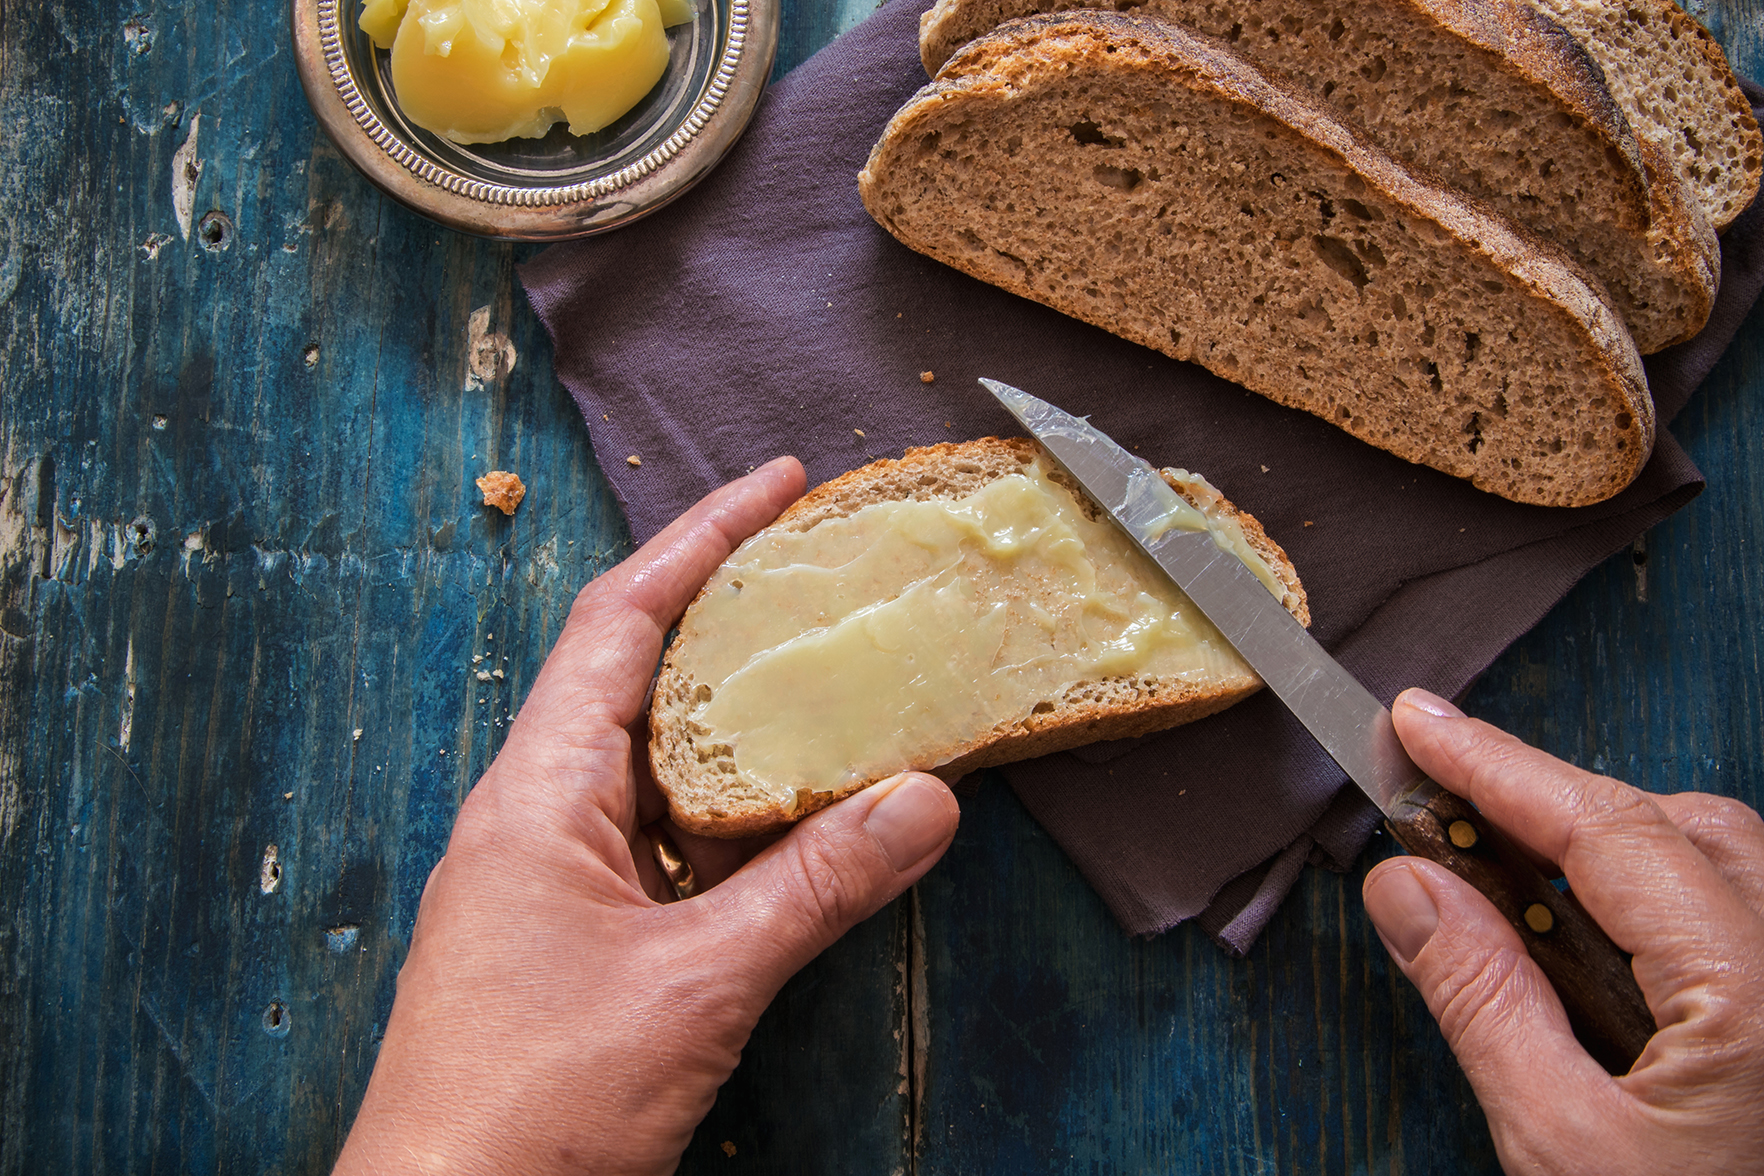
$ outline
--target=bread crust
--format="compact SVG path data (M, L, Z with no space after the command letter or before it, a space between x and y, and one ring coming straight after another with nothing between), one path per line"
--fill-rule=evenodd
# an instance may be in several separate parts
M951 782L972 771L1068 749L1097 741L1136 737L1193 721L1229 707L1262 687L1258 678L1247 675L1204 689L1187 682L1165 682L1156 696L1139 695L1130 705L1096 699L1064 704L1052 712L1002 721L990 731L939 755L942 764L902 764L897 770L928 770ZM1043 452L1034 440L989 438L910 449L899 459L885 459L848 472L810 491L779 516L766 530L807 530L827 519L845 517L872 503L900 499L959 498L1031 464ZM794 807L746 800L719 808L702 800L715 789L695 787L700 770L684 720L695 684L680 666L678 639L664 658L650 711L650 755L652 776L668 801L670 819L683 830L719 838L737 838L779 832L807 815L888 777L880 776L825 793L799 790ZM1282 604L1308 627L1310 618L1305 592L1291 561L1254 518L1224 500L1214 506L1237 520L1254 550L1266 561L1285 591ZM1090 517L1104 513L1060 476L1056 476ZM1166 471L1166 481L1188 496Z
M1541 505L1583 505L1610 497L1635 478L1652 447L1654 415L1639 356L1598 282L1557 247L1497 216L1478 202L1400 164L1307 93L1264 74L1221 43L1165 22L1085 11L1015 20L970 43L894 117L860 175L860 192L872 217L909 246L980 278L1180 359L1194 360L1283 404L1313 412L1381 448L1442 470L1501 496ZM1093 297L1067 276L1084 233L1060 218L1070 214L1070 201L1029 225L1010 210L1018 192L1034 191L1035 181L1006 170L990 154L969 165L925 149L945 131L971 145L976 135L992 143L1022 128L1031 95L1059 92L1068 77L1089 84L1105 70L1140 72L1144 93L1175 96L1187 90L1204 109L1227 102L1278 144L1279 157L1326 166L1392 210L1395 225L1421 224L1440 250L1524 302L1532 341L1549 341L1549 355L1503 354L1500 360L1550 393L1550 377L1566 373L1589 388L1584 404L1613 404L1598 433L1573 431L1574 447L1526 432L1523 426L1548 427L1555 413L1578 411L1559 388L1550 407L1515 416L1494 444L1444 442L1449 418L1464 417L1466 435L1510 411L1504 389L1492 404L1467 405L1435 378L1432 391L1402 380L1397 371L1326 354L1317 374L1273 334L1261 369L1244 363L1227 347L1249 320L1271 332L1300 329L1271 311L1261 320L1246 306L1213 307L1207 323L1176 317L1181 291L1152 292L1150 304ZM1369 402L1368 377L1404 391ZM1357 290L1341 297L1343 313L1359 314L1367 304ZM1147 160L1171 158L1171 144L1141 145ZM1210 259L1216 265L1253 257L1255 245ZM982 193L944 186L943 166ZM1119 275L1086 271L1098 293ZM1135 244L1148 251L1172 248L1154 234ZM1221 204L1236 206L1224 179L1214 179ZM972 230L977 226L1000 237L996 246ZM1332 346L1362 326L1354 318ZM1493 379L1492 360L1483 360L1482 379ZM1460 300L1482 292L1458 290Z

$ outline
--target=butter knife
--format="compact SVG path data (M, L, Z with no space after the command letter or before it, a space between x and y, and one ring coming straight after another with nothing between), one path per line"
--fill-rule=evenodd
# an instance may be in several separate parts
M1131 454L1088 422L997 380L980 381L1198 607L1353 781L1382 811L1391 832L1408 852L1438 862L1478 888L1508 920L1560 995L1576 1035L1591 1055L1613 1073L1627 1073L1655 1030L1655 1022L1635 979L1628 956L1615 946L1572 895L1557 888L1471 804L1434 783L1408 757L1396 735L1389 710L1322 648L1243 563L1216 545L1202 518L1146 461Z

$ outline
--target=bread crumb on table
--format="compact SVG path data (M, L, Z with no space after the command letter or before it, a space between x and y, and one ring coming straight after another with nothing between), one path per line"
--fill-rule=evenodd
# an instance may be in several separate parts
M928 370L921 372L919 377L922 383L927 384L933 383L935 379L935 372Z
M506 515L512 516L524 498L527 489L518 475L508 471L494 470L476 479L476 484L482 493L484 505L498 508Z
M634 468L640 467L642 463L640 456L635 454L630 454L626 459L627 464Z

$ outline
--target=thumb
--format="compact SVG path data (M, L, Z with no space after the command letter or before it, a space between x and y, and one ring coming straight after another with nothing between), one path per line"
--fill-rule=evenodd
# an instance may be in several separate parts
M1558 1150L1582 1130L1594 1137L1617 1091L1609 1076L1576 1042L1559 998L1510 925L1483 895L1443 867L1410 856L1380 862L1368 875L1363 886L1364 905L1391 957L1421 994L1478 1096L1504 1161ZM1558 1116L1538 1116L1539 1107L1564 1108Z
M912 771L878 783L802 821L733 876L701 897L716 907L712 917L731 936L730 950L749 956L749 964L776 989L845 932L881 908L925 874L952 842L959 818L959 807L947 784L932 775Z

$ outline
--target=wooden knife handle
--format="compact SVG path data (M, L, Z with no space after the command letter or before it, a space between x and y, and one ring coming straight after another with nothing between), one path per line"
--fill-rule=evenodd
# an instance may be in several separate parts
M1576 1036L1590 1055L1614 1074L1627 1073L1655 1031L1655 1021L1636 982L1628 956L1616 946L1572 895L1558 889L1488 819L1469 803L1428 780L1410 794L1387 823L1395 838L1412 854L1437 862L1472 884L1491 901L1514 928L1561 998Z

